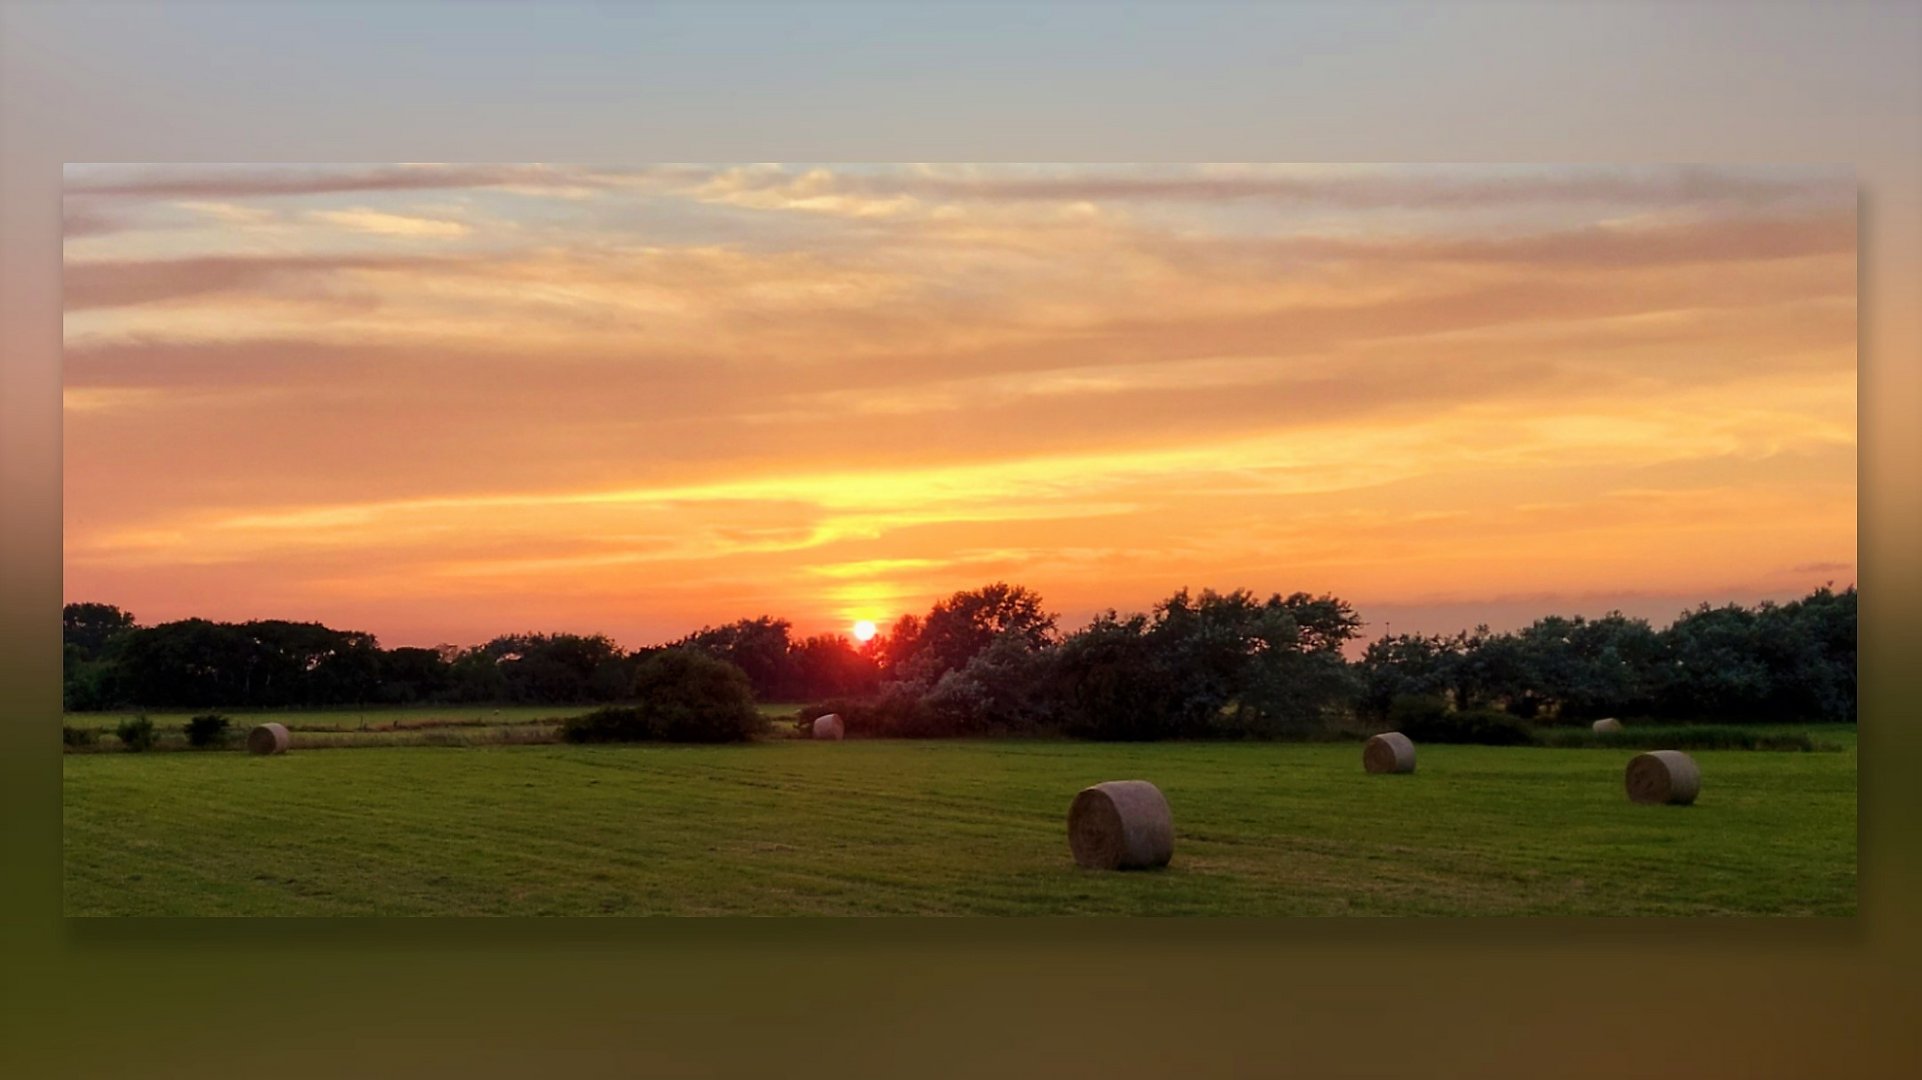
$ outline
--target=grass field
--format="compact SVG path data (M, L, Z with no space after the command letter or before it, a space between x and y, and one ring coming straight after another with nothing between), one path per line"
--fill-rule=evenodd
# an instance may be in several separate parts
M218 711L231 720L229 748L239 748L239 737L256 724L275 720L290 729L303 749L392 746L471 746L558 741L558 728L562 719L594 710L593 705L559 706L429 705L365 709ZM1725 726L1634 721L1625 734L1595 735L1582 725L1543 727L1536 737L1546 745L1567 748L1639 749L1662 748L1739 749L1743 747L1700 741L1703 734L1728 733L1741 737L1806 741L1807 750L1854 750L1857 735L1855 725L1757 724ZM158 750L188 749L184 725L197 713L188 711L148 712L69 712L62 720L66 726L93 733L92 742L69 751L117 750L122 747L112 731L123 721L142 714L155 724ZM798 703L762 703L756 707L770 722L770 735L790 734ZM1764 749L1796 749L1787 744Z
M146 715L161 730L178 729L193 716L215 711L229 718L240 731L254 724L271 721L279 722L294 730L349 730L461 723L522 723L545 719L557 719L590 711L594 706L530 706L450 705L379 708L349 708L310 710L254 710L122 711L66 713L63 722L69 726L108 731L134 715Z
M462 746L556 742L561 720L591 711L599 706L528 706L459 705L358 709L234 711L213 709L230 720L230 748L237 749L246 732L255 725L271 721L285 725L304 749L394 746ZM89 712L65 714L64 725L92 733L92 741L78 751L115 750L122 748L113 731L121 722L142 714L154 723L158 750L188 749L185 724L200 712ZM769 702L758 706L774 733L782 731L800 706Z
M65 714L62 722L69 726L109 732L120 723L137 715L145 715L161 730L178 730L193 716L215 711L229 718L237 730L268 721L279 722L293 730L332 731L417 728L439 726L517 724L560 719L592 711L597 705L563 705L497 706L484 704L302 710L226 710L74 712ZM773 703L759 706L764 715L782 719L791 718L798 705Z
M1100 744L1033 741L769 741L741 746L390 748L258 758L233 753L81 754L64 756L65 904L68 915L642 914L1851 915L1856 911L1856 756L1852 737L1840 753L1699 752L1704 791L1694 807L1641 807L1625 801L1621 776L1629 751L1424 745L1414 776L1365 776L1356 744ZM1176 820L1176 857L1165 870L1137 874L1081 871L1067 855L1064 818L1074 792L1094 781L1136 777L1154 780L1168 796Z

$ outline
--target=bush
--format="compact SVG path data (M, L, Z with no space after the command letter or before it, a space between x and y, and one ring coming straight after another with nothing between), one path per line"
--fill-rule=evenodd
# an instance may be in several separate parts
M562 724L560 733L563 740L570 743L587 743L653 741L662 738L660 731L639 708L631 706L609 706L565 719Z
M636 669L635 688L640 698L638 705L610 707L567 720L562 725L561 738L572 743L651 741L700 742L745 741L761 730L765 722L756 708L746 676L739 667L692 648L672 648L651 655Z
M63 745L69 747L89 746L95 743L96 733L90 728L78 728L62 724Z
M138 717L123 721L116 727L116 735L127 750L136 752L148 750L153 746L155 739L155 728L150 719L143 715Z
M123 683L118 665L110 659L98 659L81 662L68 662L63 681L63 709L70 711L101 711L125 705Z
M940 735L1031 733L1050 727L1055 703L1051 698L1049 655L1018 635L1004 632L958 669L948 671L935 682L923 699L929 725Z
M1398 697L1390 706L1390 724L1417 743L1458 743L1488 745L1526 745L1537 741L1532 727L1524 721L1492 709L1449 710L1439 699L1430 697Z
M229 734L230 720L226 717L215 713L193 717L188 723L185 729L189 744L194 747L201 748L224 744Z
M926 689L918 683L895 682L886 684L876 696L861 698L833 698L798 710L796 714L797 731L804 736L810 735L813 718L832 713L842 717L846 737L934 737L954 733L943 729L941 722L925 705Z
M833 714L841 716L844 723L844 734L852 734L852 718L858 708L865 707L868 699L832 698L812 704L800 706L793 714L793 730L796 737L811 738L813 721L818 717Z

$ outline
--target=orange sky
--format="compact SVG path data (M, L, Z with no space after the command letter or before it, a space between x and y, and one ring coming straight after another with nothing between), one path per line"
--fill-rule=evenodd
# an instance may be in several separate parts
M808 633L923 609L946 592L1001 578L1035 587L1071 626L1098 608L1142 609L1179 586L1336 592L1379 628L1440 630L1617 606L1664 620L1684 603L1792 595L1856 577L1856 194L1846 169L1762 168L1149 166L653 167L419 166L71 166L66 199L65 591L68 599L116 602L148 622L188 616L314 618L398 644L466 643L521 629L600 631L636 646L737 617L777 613Z

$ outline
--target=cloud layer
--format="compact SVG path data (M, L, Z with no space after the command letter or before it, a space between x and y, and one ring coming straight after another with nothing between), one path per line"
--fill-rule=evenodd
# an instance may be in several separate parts
M1855 555L1855 199L1847 172L1806 168L1158 167L87 167L69 170L67 213L67 594L123 602L143 616L291 614L353 624L397 642L464 640L520 625L611 631L634 644L741 614L784 613L812 631L919 609L943 592L1003 576L1035 586L1068 615L1146 604L1180 584L1324 590L1402 613L1510 596L1773 595L1852 575Z

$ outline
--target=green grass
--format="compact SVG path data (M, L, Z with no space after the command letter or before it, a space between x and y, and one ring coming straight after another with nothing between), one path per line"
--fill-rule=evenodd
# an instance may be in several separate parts
M63 722L68 726L110 731L121 721L136 715L147 715L160 730L179 730L193 716L216 712L232 719L234 729L242 733L252 725L273 721L297 731L343 731L364 729L525 723L541 720L556 720L589 711L595 706L526 706L452 705L379 708L349 708L305 710L245 710L205 709L170 711L132 710L66 713Z
M346 730L471 725L498 725L562 719L594 710L594 705L564 706L547 705L501 706L483 704L293 710L246 710L204 709L143 712L162 730L178 730L193 716L213 712L229 717L240 732L257 723L276 721L294 730ZM62 721L69 726L110 731L123 720L142 714L142 709L99 712L68 712ZM791 720L798 704L770 703L758 706L764 715L774 719Z
M1536 740L1539 745L1561 748L1634 749L1804 751L1825 752L1856 748L1856 726L1847 724L1792 725L1736 724L1630 724L1622 733L1598 733L1582 726L1554 726L1537 729Z
M190 750L184 728L191 717L214 711L231 719L227 749L239 749L249 728L263 722L279 722L298 736L297 745L307 749L392 746L451 746L512 745L558 741L561 720L591 711L599 706L419 706L378 709L277 710L209 710L150 712L133 711L66 713L63 724L96 733L93 743L67 749L71 753L94 753L123 749L113 731L124 720L144 714L156 725L155 751ZM768 720L770 735L790 732L796 704L769 703L756 706Z
M235 754L80 754L64 756L65 906L72 915L635 914L961 914L1852 915L1856 909L1856 753L1698 752L1705 789L1692 808L1630 805L1621 790L1627 751L1424 745L1414 776L1365 776L1352 744L1098 744L1043 741L945 742L773 740L747 746L396 748L258 758ZM1099 780L1151 778L1168 795L1177 825L1174 863L1155 873L1097 873L1076 869L1066 850L1064 815L1075 790Z

